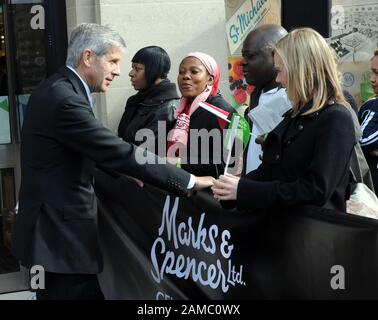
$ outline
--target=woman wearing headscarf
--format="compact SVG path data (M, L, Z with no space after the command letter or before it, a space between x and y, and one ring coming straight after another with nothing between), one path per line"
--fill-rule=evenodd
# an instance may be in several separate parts
M175 115L176 121L173 129L168 133L168 149L167 156L175 162L179 161L183 169L198 176L210 176L217 177L224 172L223 149L223 140L222 131L225 127L226 123L212 113L200 107L200 102L205 102L212 106L216 107L221 112L231 115L235 110L224 99L221 95L218 89L220 81L220 70L218 65L212 57L207 54L199 52L193 52L186 55L179 66L178 85L182 96L179 107ZM214 138L204 137L204 133L211 134ZM204 138L198 137L198 133ZM195 143L192 143L194 138Z
M150 129L154 135L150 141L154 142L154 145L148 144L148 149L153 152L158 153L158 121L164 121L167 127L167 131L172 127L175 120L174 114L179 103L179 97L176 90L176 85L167 78L171 65L170 58L165 50L156 46L149 46L141 49L136 53L132 59L132 67L129 73L131 83L137 93L129 98L127 102L126 107L118 128L118 136L126 141L140 146L145 140L136 139L137 132L142 129ZM165 149L162 149L161 156L165 156ZM164 134L163 141L167 138ZM142 137L147 137L143 133Z
M315 30L305 28L292 31L277 43L274 53L274 64L277 71L276 81L286 88L293 108L284 115L284 119L264 140L262 165L243 178L227 175L214 182L213 192L217 200L236 200L237 208L242 211L269 210L277 211L301 205L309 205L346 212L346 201L349 197L349 163L355 142L355 134L351 114L346 107L346 102L343 94L335 57L325 40Z

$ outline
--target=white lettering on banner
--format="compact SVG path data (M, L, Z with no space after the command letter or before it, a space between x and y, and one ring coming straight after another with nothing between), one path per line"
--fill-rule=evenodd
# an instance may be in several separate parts
M232 56L236 51L242 44L248 33L255 28L258 23L264 18L271 9L270 0L260 0L254 1L248 0L243 3L234 15L230 18L226 24L229 47Z
M166 294L161 292L158 292L156 296L156 300L161 300L166 301L173 300L173 298Z
M215 289L221 288L225 294L229 291L230 286L243 285L247 285L243 280L243 266L237 266L233 265L231 258L234 249L234 245L230 244L231 234L229 230L220 231L217 225L213 224L208 228L204 226L206 213L202 213L200 217L196 228L192 225L194 224L193 217L188 217L187 221L180 223L177 227L177 216L179 205L179 198L175 199L172 210L170 206L171 202L170 196L167 196L163 210L161 225L158 230L158 236L154 242L151 249L151 256L152 268L151 273L154 280L159 284L164 280L164 275L173 275L178 278L198 282L202 285ZM212 263L208 262L195 257L186 256L175 251L187 247L201 252L199 256L203 257L206 253L210 257L216 255L219 251L218 258ZM167 250L167 242L173 243L174 250ZM159 298L161 298L162 293L159 293Z

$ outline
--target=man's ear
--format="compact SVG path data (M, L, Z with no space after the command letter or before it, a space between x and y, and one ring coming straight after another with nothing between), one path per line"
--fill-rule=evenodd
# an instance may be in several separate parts
M93 51L90 49L86 48L83 52L82 56L82 60L84 64L86 67L90 67L91 66L94 55Z

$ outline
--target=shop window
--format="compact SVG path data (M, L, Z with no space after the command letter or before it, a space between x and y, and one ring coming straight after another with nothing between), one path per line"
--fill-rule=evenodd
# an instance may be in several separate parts
M0 294L30 289L26 276L29 271L19 265L10 252L11 237L14 231L16 192L19 187L20 170L18 157L21 130L24 116L27 112L27 106L30 95L39 84L64 64L67 50L67 30L65 1L59 0L0 0ZM36 8L42 9L44 19L42 28L35 28L35 22Z
M12 1L9 7L10 21L14 34L11 35L13 39L13 48L15 59L15 102L17 107L19 127L21 128L26 110L27 103L31 93L47 76L47 38L46 29L36 29L32 28L31 23L33 17L32 10L33 6L40 5L44 6L44 1Z

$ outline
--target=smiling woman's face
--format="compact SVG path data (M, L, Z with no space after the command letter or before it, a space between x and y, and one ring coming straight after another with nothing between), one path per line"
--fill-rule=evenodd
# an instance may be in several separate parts
M212 84L215 78L209 74L205 67L200 60L194 57L186 57L181 63L179 69L178 81L179 89L183 97L189 99L194 99L205 90L206 86Z

